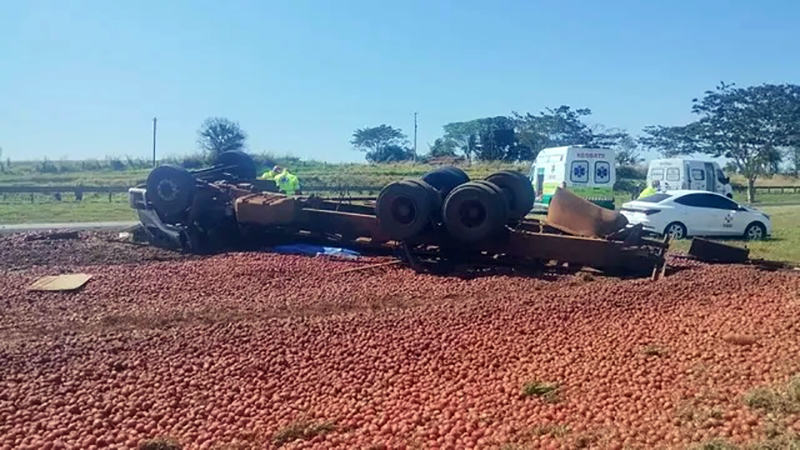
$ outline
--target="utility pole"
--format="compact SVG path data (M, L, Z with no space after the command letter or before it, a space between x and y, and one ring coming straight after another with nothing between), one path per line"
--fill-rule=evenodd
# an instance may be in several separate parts
M153 148L153 167L157 166L156 165L156 144L157 122L157 118L153 117L153 141L152 146L153 144L152 150Z
M414 141L413 145L414 153L414 160L416 160L417 156L417 131L418 127L417 122L418 113L416 111L414 114Z

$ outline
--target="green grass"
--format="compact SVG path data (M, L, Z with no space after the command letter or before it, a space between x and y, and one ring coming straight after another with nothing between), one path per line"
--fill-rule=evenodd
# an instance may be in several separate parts
M275 433L273 440L275 445L280 446L296 440L309 440L316 436L328 433L335 430L335 426L330 422L314 423L306 421L298 421Z
M525 397L542 397L549 403L556 403L559 399L559 386L557 383L553 383L538 381L529 381L524 384L522 388L522 395Z
M50 196L36 195L32 205L29 195L5 195L0 198L0 224L136 220L136 214L128 207L126 194L114 195L110 203L106 194L86 194L83 202L75 202L71 193L63 193L63 202L57 202ZM310 161L301 161L289 165L305 185L330 186L335 190L335 186L379 186L395 180L419 176L435 167L427 164L332 164ZM759 194L756 205L772 216L774 237L768 241L751 243L734 240L724 241L736 245L747 245L751 250L751 257L800 262L800 227L794 224L800 223L800 206L788 206L800 204L800 194ZM0 185L108 185L129 186L144 182L150 169L132 169L117 171L106 168L90 171L71 171L60 173L39 173L34 170L34 163L14 163L10 171L0 173ZM521 164L482 163L463 166L472 178L480 179L495 171L505 169L527 170L527 165ZM617 193L616 204L621 205L632 198L630 194ZM689 241L673 242L673 249L688 251ZM771 179L763 183L792 184L785 180ZM745 201L744 194L736 192L736 200ZM351 193L351 195L367 195L371 193ZM56 162L63 165L81 163Z
M800 262L800 205L788 205L784 206L768 206L760 208L771 217L773 229L773 236L767 240L752 242L736 239L724 239L718 241L730 245L749 248L751 258L756 258L781 261ZM691 240L684 240L671 242L671 250L688 251Z
M134 210L129 207L126 194L112 195L112 201L108 202L108 197L104 195L96 196L87 195L82 202L76 202L70 195L65 195L63 201L57 202L50 197L36 196L32 204L29 195L25 201L18 198L6 202L0 201L0 224L41 223L114 221L134 221L139 220Z

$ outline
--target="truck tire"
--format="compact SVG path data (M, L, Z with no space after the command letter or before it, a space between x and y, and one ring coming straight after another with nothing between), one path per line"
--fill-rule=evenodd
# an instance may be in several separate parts
M513 220L518 220L523 218L532 210L535 199L535 192L529 179L524 175L518 172L510 171L499 171L488 176L486 180L498 186L504 193L508 200L509 208L509 217Z
M416 180L406 180L390 183L381 190L376 203L376 213L381 231L391 240L403 240L408 239L420 233L430 221L433 203L432 188L427 188L423 183Z
M192 203L196 187L196 180L188 171L180 167L168 165L163 165L151 170L146 181L146 196L158 212L165 216L173 216L184 212Z
M462 169L452 166L440 168L430 171L421 177L422 181L427 183L440 192L443 198L447 196L455 187L470 181L469 177Z
M503 230L508 218L508 213L506 201L500 189L488 182L473 181L461 185L452 190L444 202L443 211L444 224L450 235L460 241L470 243L489 238Z
M241 180L253 180L257 178L257 167L253 158L249 155L240 151L227 151L219 154L216 158L216 165L229 166L234 166L226 172Z

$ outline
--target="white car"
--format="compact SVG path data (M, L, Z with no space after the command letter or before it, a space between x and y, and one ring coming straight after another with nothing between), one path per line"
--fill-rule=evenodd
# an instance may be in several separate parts
M772 234L772 225L769 216L755 209L740 204L720 194L702 191L680 190L664 193L659 193L623 204L620 212L628 219L630 225L642 224L645 231L670 236L674 239L681 239L690 236L738 236L750 240L760 240Z

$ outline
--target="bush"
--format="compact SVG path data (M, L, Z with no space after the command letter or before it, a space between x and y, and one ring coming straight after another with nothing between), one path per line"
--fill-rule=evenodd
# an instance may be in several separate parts
M117 171L121 171L125 170L125 164L122 160L118 158L113 157L106 160L108 160L109 168L112 170Z
M643 166L621 166L616 169L616 174L618 179L646 180L647 168Z
M643 180L633 179L622 179L618 178L613 188L615 192L624 192L632 194L637 194L646 188L646 181L642 179Z
M210 165L208 158L201 154L192 154L179 159L177 163L180 166L186 169L197 169L205 167Z

